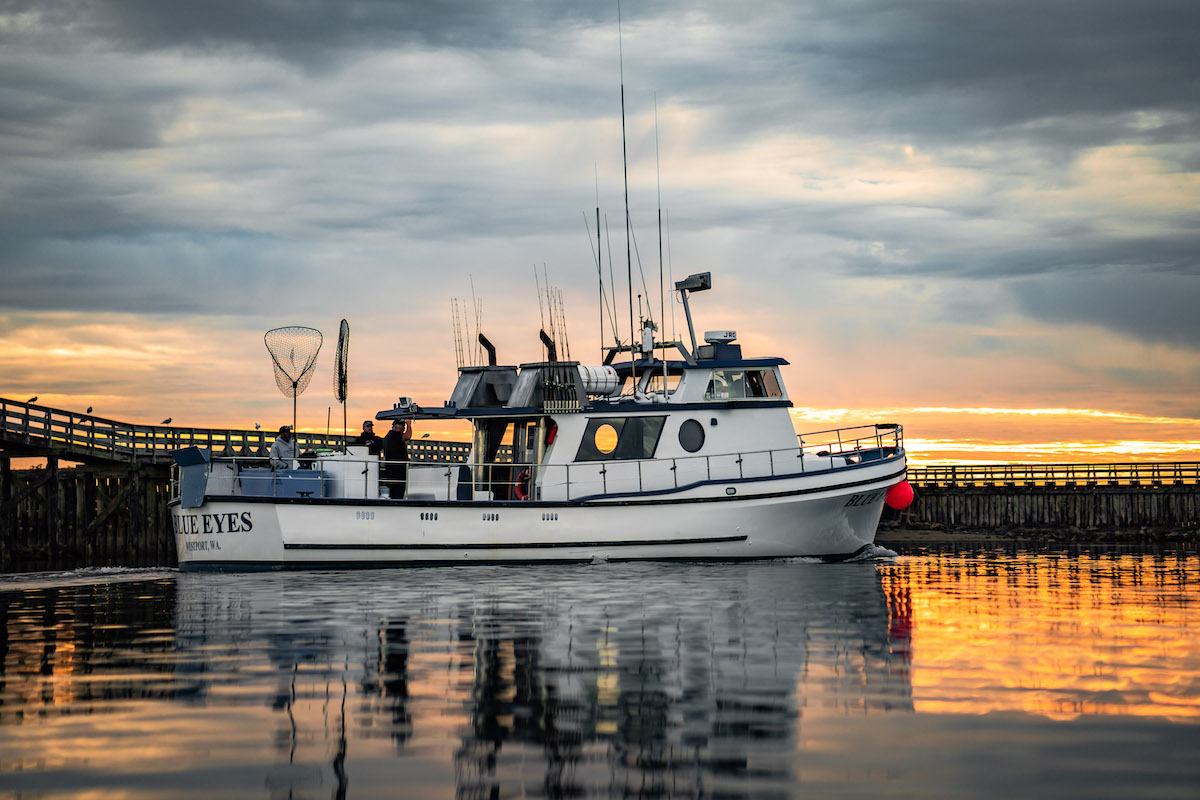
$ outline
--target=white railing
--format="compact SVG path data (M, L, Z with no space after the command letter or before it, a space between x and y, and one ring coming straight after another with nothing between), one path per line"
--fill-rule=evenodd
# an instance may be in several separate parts
M519 500L578 501L630 494L669 493L717 482L776 479L847 469L868 462L896 459L903 453L902 428L891 425L878 425L805 434L795 448L652 459L597 461L542 465L502 461L485 463L417 460L391 462L376 458L357 458L340 453L316 455L293 463L296 469L272 470L268 459L260 457L214 457L210 465L207 494L286 497L386 498L402 487L403 499L441 501ZM177 470L172 471L172 495L179 495ZM402 468L407 473L402 481L398 473Z

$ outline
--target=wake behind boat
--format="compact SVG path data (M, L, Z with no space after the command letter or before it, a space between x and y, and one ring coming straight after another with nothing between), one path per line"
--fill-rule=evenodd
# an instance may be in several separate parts
M462 420L472 427L472 444L464 461L408 462L406 482L389 484L389 464L360 447L318 454L309 469L272 469L266 459L216 457L196 447L176 452L171 511L181 569L240 568L374 567L405 564L659 559L722 560L811 556L833 559L850 557L872 544L887 494L905 479L902 427L890 423L796 435L787 409L792 406L781 375L782 357L744 357L734 331L709 331L698 345L687 296L712 286L708 272L675 283L686 311L690 343L655 341L653 324L644 324L641 343L610 348L600 367L559 359L554 343L543 331L547 360L518 366L499 366L488 343L489 365L461 367L451 398L439 407L423 408L406 399L375 415L378 420ZM618 352L631 352L631 361L613 364Z

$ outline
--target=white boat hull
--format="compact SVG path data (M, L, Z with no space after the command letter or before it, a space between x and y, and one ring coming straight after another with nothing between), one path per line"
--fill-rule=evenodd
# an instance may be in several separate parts
M171 508L181 569L227 568L254 569L386 566L408 564L566 562L601 560L726 560L795 557L845 558L873 542L887 490L903 479L904 463L893 460L849 470L732 486L712 485L678 496L585 502L465 502L208 497L196 508Z

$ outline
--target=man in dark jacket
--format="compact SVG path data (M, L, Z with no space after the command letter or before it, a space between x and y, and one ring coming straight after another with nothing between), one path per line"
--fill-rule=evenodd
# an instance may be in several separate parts
M403 499L406 488L408 452L406 442L412 438L411 422L395 419L383 443L384 469L384 481L390 492L390 497L394 499Z
M349 442L350 445L364 445L368 447L368 455L377 456L381 454L384 446L384 438L375 434L374 429L373 421L369 420L365 420L362 424L362 431L356 438Z

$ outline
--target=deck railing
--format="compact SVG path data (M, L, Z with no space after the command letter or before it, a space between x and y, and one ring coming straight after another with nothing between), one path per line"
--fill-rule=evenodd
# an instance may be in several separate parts
M388 479L389 465L408 464L407 497L413 499L415 485L420 492L435 490L433 500L459 499L460 468L468 468L464 484L470 499L520 500L532 494L538 499L568 501L649 492L670 492L705 483L780 478L837 471L869 462L893 459L903 451L902 429L894 424L825 431L800 437L800 446L792 448L635 460L612 460L543 465L511 462L511 450L502 450L498 461L472 464L466 460L468 445L460 458L441 459L413 458L406 462L336 457L341 464L364 464L364 469L340 470L344 474L362 475L362 484L342 488L353 492L353 496L375 499L370 488L374 471L379 488L388 489L397 482ZM293 486L304 484L303 497L324 497L328 491L324 482L315 478L318 472L298 469L279 472L280 480L270 482L272 493L291 492ZM232 463L232 475L243 475L247 469L256 470L254 477L258 482L270 464L264 456L224 457L212 457L213 464ZM179 495L178 473L172 472L172 497ZM306 462L321 470L320 454ZM445 480L444 493L439 481Z
M1152 486L1200 484L1200 463L1192 462L1171 463L1071 464L960 465L908 467L908 481L918 486L935 487L1045 487Z

